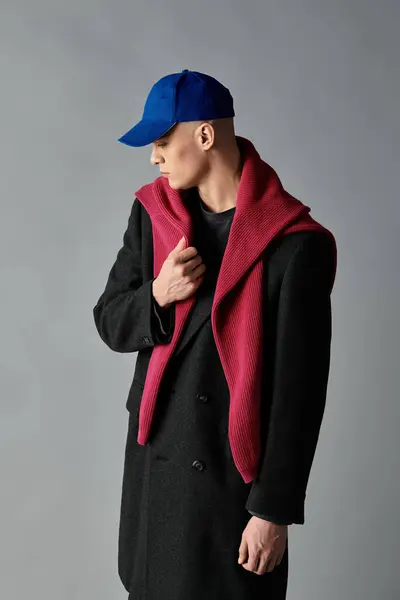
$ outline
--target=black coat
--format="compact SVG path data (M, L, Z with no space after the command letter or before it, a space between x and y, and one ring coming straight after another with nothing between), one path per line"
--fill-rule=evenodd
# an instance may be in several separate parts
M288 574L288 545L282 562L273 571L260 576L244 569L237 561L241 536L252 512L270 516L278 522L303 524L306 490L324 412L330 359L331 329L330 285L334 265L333 244L325 234L313 231L292 233L274 240L265 250L263 291L265 300L261 428L263 450L257 479L245 485L234 463L228 441L229 390L213 338L210 318L213 294L197 289L195 302L162 382L149 441L145 447L137 444L138 414L149 360L154 345L171 341L174 324L174 308L160 310L152 295L153 271L153 242L150 216L139 201L135 199L123 239L123 244L111 269L105 289L93 310L96 327L103 341L115 352L138 352L135 370L126 405L129 414L121 504L118 564L119 575L132 600L285 600ZM165 334L157 315L164 324Z

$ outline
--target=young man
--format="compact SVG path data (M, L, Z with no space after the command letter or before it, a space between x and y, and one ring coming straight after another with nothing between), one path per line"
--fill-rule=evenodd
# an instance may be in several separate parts
M105 288L92 312L101 339L115 352L138 352L134 376L126 404L129 414L121 503L118 564L120 578L131 600L242 600L255 599L284 600L288 578L288 524L303 523L306 490L325 406L331 343L331 294L336 272L336 247L334 235L311 217L309 208L285 191L275 171L262 159L249 139L235 135L233 99L228 89L210 75L186 70L163 77L150 90L141 121L118 140L134 148L152 144L151 163L160 167L160 177L136 191L122 246L112 267Z

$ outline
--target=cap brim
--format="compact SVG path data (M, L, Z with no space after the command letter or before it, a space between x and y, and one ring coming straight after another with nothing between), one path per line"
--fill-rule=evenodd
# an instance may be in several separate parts
M118 139L119 142L132 147L140 147L145 146L153 142L163 135L176 124L168 121L152 121L143 119Z

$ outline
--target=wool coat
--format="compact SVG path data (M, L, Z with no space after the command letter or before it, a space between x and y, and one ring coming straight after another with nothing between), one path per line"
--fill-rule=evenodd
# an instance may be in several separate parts
M123 244L110 271L106 285L92 312L99 335L112 351L138 354L126 403L128 418L121 500L118 546L118 570L121 581L132 600L285 600L288 579L288 543L282 561L270 572L260 575L248 571L236 562L242 534L252 514L270 515L275 522L303 524L306 492L326 402L332 326L330 288L334 266L334 250L329 236L317 231L298 231L275 238L263 252L264 270L263 289L264 323L261 422L262 453L256 479L246 485L234 464L228 440L229 391L213 337L211 323L212 290L203 291L201 285L196 292L196 301L163 377L149 441L144 447L137 443L139 409L148 365L154 346L171 341L174 324L174 306L166 310L158 307L153 296L153 243L151 218L142 205L135 197L123 239Z

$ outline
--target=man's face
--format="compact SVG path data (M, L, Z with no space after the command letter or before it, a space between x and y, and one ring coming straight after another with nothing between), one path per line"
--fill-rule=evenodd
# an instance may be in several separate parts
M151 164L159 166L160 172L167 172L165 176L168 180L170 187L177 189L188 189L192 187L197 186L207 171L207 162L206 153L202 151L200 142L201 138L198 131L198 123L188 122L176 124L165 136L153 142L153 146L151 156Z

